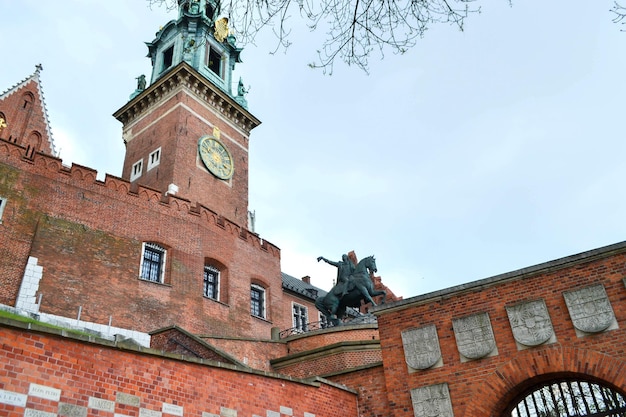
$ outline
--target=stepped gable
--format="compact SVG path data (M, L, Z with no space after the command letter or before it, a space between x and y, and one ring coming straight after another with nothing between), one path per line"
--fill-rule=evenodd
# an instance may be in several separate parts
M56 154L40 78L40 73L43 69L41 65L37 65L33 74L0 94L0 120L0 139L4 139L27 148L29 153L40 152L52 155Z
M47 177L54 181L58 181L81 189L87 192L107 193L109 197L116 198L123 201L151 205L153 210L172 210L185 213L192 216L200 216L214 225L265 251L271 252L274 257L280 257L280 249L274 245L229 219L198 203L194 204L189 200L136 184L115 176L106 174L104 181L98 180L96 170L76 164L69 166L63 164L60 158L42 153L33 154L23 147L9 141L0 139L0 161L22 170ZM128 199L135 196L138 200Z

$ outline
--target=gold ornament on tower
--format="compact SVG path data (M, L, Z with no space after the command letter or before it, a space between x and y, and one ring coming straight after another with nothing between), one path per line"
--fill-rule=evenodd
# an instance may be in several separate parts
M215 38L219 43L223 42L228 35L229 33L228 20L227 16L222 18L215 21L215 29L214 34Z

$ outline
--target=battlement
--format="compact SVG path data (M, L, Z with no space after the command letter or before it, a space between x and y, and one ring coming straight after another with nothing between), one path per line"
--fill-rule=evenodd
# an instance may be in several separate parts
M185 198L143 186L106 173L104 180L97 180L98 171L92 168L73 163L69 166L63 164L60 158L42 153L36 153L29 155L26 148L5 140L0 140L0 161L21 170L44 176L53 181L58 181L74 187L99 193L106 193L106 198L114 198L147 206L162 213L179 216L189 216L190 220L201 217L207 225L218 228L247 242L252 246L269 253L276 257L280 257L280 248L263 239L257 234L204 206L199 203L193 203ZM86 198L83 192L82 199Z

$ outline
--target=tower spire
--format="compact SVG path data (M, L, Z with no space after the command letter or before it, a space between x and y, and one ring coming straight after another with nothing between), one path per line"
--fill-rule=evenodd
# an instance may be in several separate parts
M178 0L179 11L178 18L169 22L158 32L155 39L147 44L152 65L151 85L180 63L185 62L213 84L233 97L232 78L232 72L237 62L241 62L240 55L242 48L237 47L235 37L228 28L228 19L224 17L219 18L220 8L219 0Z

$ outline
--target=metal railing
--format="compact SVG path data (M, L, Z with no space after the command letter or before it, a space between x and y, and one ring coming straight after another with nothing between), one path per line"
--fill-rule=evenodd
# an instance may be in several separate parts
M307 323L305 325L297 327L293 327L282 331L278 334L280 339L295 335L299 335L318 330L335 327L332 323L329 323L324 320L320 321ZM366 324L376 324L377 320L375 316L371 314L362 314L355 317L351 317L344 320L340 326Z

